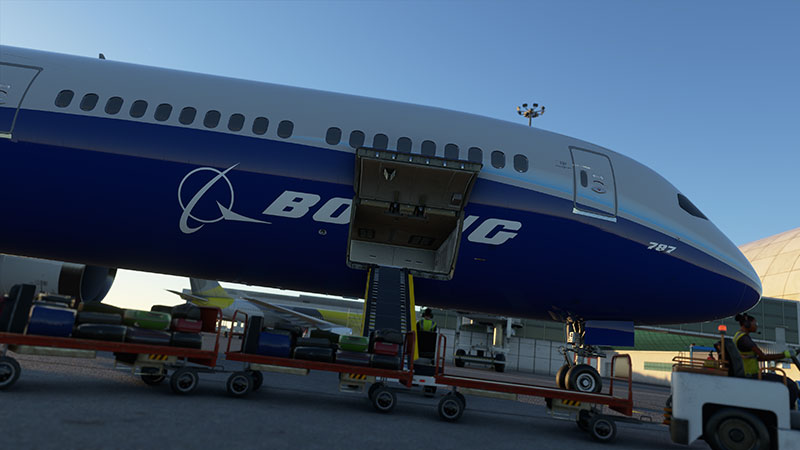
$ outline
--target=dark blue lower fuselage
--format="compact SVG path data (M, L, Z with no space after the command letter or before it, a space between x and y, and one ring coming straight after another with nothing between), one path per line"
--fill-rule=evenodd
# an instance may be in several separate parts
M346 267L347 225L315 221L312 214L331 197L353 197L354 154L310 145L116 119L20 110L12 140L0 139L0 154L3 215L0 221L0 252L348 296L363 297L366 273ZM737 271L705 253L643 225L619 217L616 223L573 214L573 201L482 178L477 181L465 213L479 217L463 236L454 277L450 282L416 279L416 295L418 304L523 317L543 318L556 311L594 320L633 320L640 324L690 322L727 316L752 306L759 299L758 287ZM226 168L239 164L226 175L236 193L233 202L227 183L216 183L191 212L197 218L211 220L221 217L218 203L244 217L267 221L271 224L224 220L206 224L195 233L185 234L178 228L182 212L177 187L188 173L200 167ZM262 214L269 204L286 190L320 195L321 201L299 219ZM499 246L475 243L465 237L488 217L522 222L518 235ZM186 202L213 173L187 178L182 201ZM673 255L646 250L648 241L680 246Z

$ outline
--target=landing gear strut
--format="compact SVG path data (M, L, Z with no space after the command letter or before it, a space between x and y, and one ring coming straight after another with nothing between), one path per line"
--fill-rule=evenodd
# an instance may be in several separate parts
M560 349L565 359L565 363L556 374L556 383L558 388L590 393L596 393L602 391L602 380L597 369L583 362L585 358L607 357L605 353L601 352L597 347L585 344L584 340L585 332L585 324L583 320L574 320L568 317L565 329L566 339L566 346Z

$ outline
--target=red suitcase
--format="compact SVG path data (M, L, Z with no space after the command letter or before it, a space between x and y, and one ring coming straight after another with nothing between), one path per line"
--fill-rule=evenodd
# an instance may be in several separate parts
M383 355L393 356L397 356L399 352L399 345L394 343L380 342L374 342L373 353Z
M171 326L171 330L174 331L189 333L198 333L202 330L203 326L203 320L194 320L188 319L176 318L172 320Z

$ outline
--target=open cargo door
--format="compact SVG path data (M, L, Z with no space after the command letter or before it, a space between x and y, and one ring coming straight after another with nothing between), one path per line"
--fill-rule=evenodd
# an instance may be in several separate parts
M359 148L356 153L355 190L348 240L347 262L350 267L362 269L378 266L401 268L416 276L444 280L452 279L461 236L465 206L482 165L478 163L366 148Z

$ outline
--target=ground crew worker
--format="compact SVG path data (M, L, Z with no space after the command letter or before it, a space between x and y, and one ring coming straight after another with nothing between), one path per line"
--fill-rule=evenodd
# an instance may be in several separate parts
M796 352L790 349L778 354L765 354L752 340L749 334L757 331L758 325L755 318L745 313L735 315L735 319L739 322L741 326L740 330L733 336L733 341L737 349L742 357L745 376L756 378L760 371L758 361L774 361L796 356ZM786 385L789 391L790 403L790 408L795 409L799 391L798 386L793 380L786 378ZM762 373L761 378L764 380L775 381L783 383L784 379L783 376L773 373Z
M434 332L434 334L437 330L437 325L433 318L433 313L430 308L426 308L423 312L422 318L417 323L417 331Z

